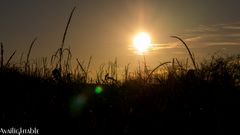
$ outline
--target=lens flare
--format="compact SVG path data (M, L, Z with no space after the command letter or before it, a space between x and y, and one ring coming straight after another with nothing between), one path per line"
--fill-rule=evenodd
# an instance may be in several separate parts
M103 90L101 86L97 86L95 89L95 93L98 94L102 93Z
M81 94L73 97L72 98L70 101L70 112L71 112L73 116L77 116L77 115L81 114L81 113L85 106L87 101L87 99L86 95Z

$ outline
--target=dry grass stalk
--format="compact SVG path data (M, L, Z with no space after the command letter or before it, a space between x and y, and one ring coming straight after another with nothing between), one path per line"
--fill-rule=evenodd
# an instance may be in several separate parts
M22 52L19 60L19 64L21 67L22 63L22 60L24 53Z
M176 36L171 36L172 38L176 38L182 42L186 48L192 61L194 68L197 69L197 65L196 65L194 57L187 45L180 37Z
M9 58L6 64L6 67L9 66L11 60L15 54L16 53L16 49L11 56Z
M166 64L170 63L172 62L165 62L161 64L160 64L151 71L146 80L149 80L153 73L160 67Z
M65 41L69 26L70 22L71 22L72 16L76 8L77 7L74 7L71 12L66 26L65 29L62 40L61 47L59 49L59 68L61 69L62 60L63 54L63 50Z
M3 43L1 41L1 68L3 68L3 61L4 63L3 55L3 51L4 53L3 48Z
M29 59L32 48L37 39L37 37L35 37L33 41L31 43L28 51L27 58L25 66L25 70L27 70L29 66Z
M127 67L126 65L124 69L125 77L125 81L129 80L128 79L129 73L129 65L131 64L127 64Z
M80 62L78 61L80 60L76 59L77 62L84 74L86 75L87 73Z

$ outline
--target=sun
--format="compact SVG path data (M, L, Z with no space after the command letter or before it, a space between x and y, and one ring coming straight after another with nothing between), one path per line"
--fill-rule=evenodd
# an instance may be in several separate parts
M139 32L138 35L137 33L133 39L133 45L135 49L136 49L139 54L142 54L147 51L151 44L151 39L150 35L146 32Z

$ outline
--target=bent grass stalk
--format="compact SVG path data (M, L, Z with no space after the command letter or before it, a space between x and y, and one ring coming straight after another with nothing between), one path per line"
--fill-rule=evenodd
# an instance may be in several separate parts
M160 64L151 71L146 80L148 81L154 72L160 67L166 64L170 63L172 62L165 62Z
M176 36L171 36L169 37L176 38L182 42L186 48L192 61L193 65L196 71L197 68L197 65L196 65L194 57L187 45L180 37Z

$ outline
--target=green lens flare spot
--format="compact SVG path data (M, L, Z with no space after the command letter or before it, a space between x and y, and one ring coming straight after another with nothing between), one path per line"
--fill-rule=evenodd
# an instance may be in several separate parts
M95 89L95 93L98 94L102 93L103 90L101 86L97 86Z
M72 98L70 101L70 105L69 103L70 110L72 114L72 116L76 116L80 114L81 114L82 111L86 105L87 99L88 98L84 95L77 95L73 97Z

